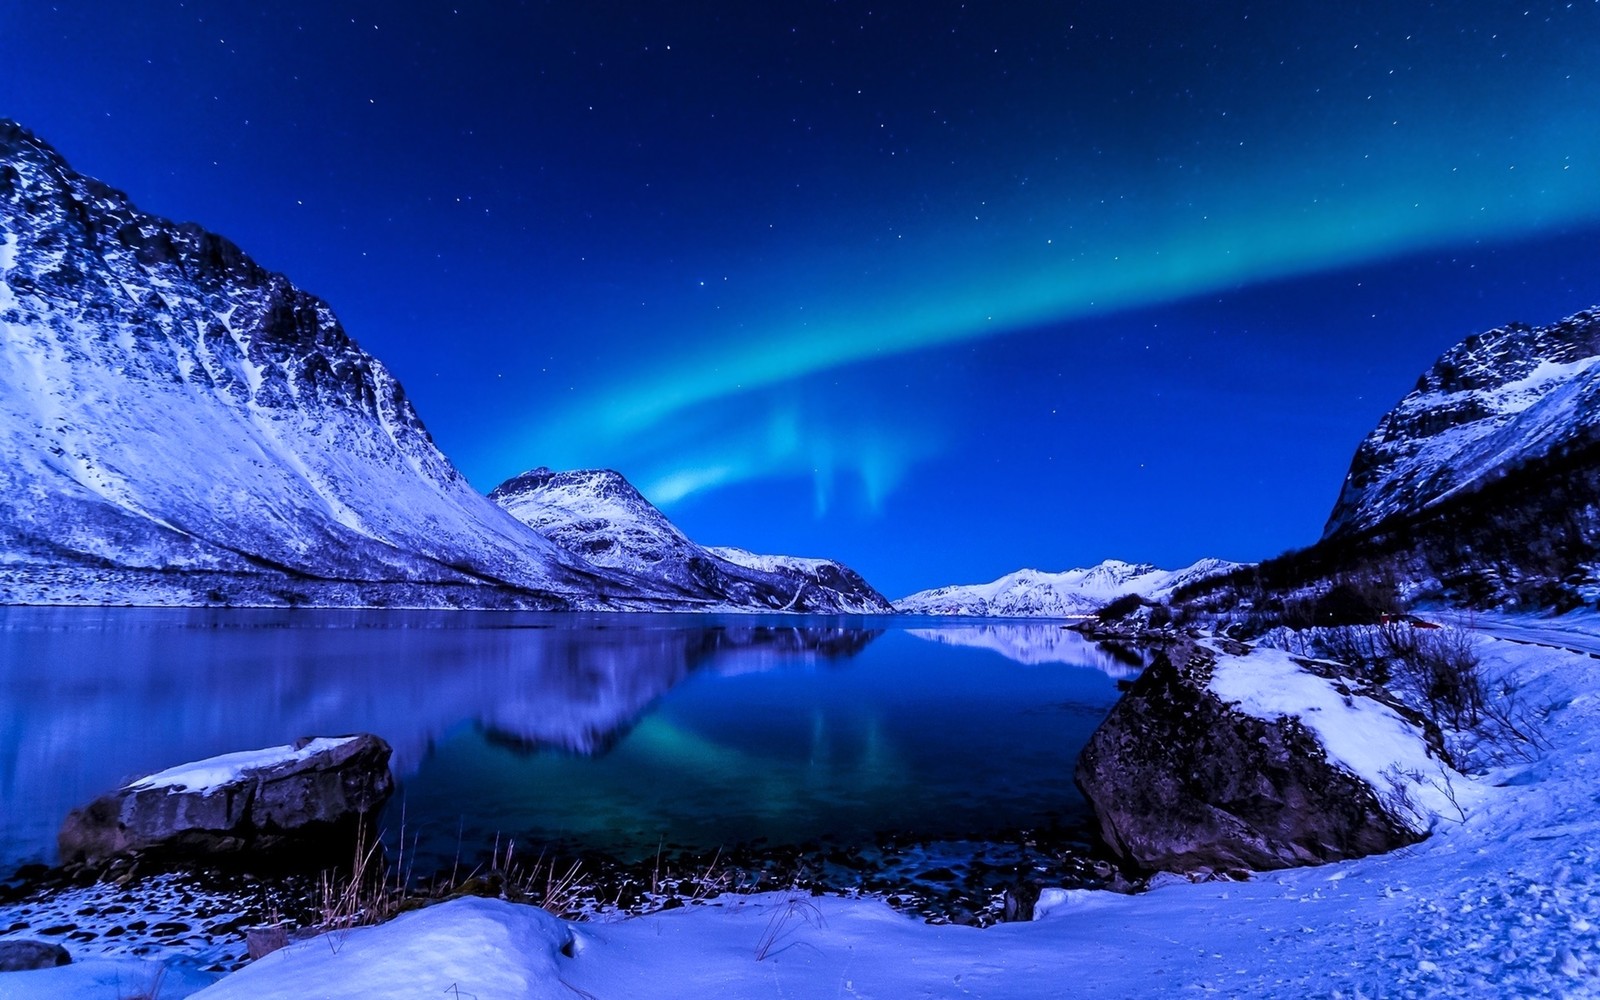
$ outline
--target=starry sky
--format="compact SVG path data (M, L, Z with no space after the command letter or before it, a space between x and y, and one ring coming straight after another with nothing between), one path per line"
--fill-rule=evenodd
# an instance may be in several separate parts
M150 212L204 224L331 303L352 335L398 374L440 445L481 490L532 466L618 468L699 542L846 560L891 597L943 583L984 581L1025 565L1056 571L1113 557L1175 566L1207 555L1254 560L1316 540L1357 443L1438 354L1466 334L1513 320L1552 321L1600 300L1600 3L1319 3L877 0L448 2L80 2L0 4L0 108Z

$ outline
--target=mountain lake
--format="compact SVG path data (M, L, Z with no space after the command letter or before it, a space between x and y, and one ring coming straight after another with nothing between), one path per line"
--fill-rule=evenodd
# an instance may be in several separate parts
M978 907L997 880L1030 866L1059 879L1090 870L1089 814L1072 778L1076 755L1118 697L1117 682L1140 672L1138 656L1089 642L1057 621L709 615L538 614L501 612L6 608L0 619L0 869L54 861L54 833L69 810L137 776L212 755L291 742L299 736L373 732L391 743L398 788L381 821L385 843L413 875L471 870L510 850L523 859L577 859L595 871L736 870L841 891L906 892L909 909L941 895Z

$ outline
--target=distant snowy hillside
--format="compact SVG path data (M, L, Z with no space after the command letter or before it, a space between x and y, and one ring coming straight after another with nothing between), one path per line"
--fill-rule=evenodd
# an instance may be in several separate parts
M708 549L691 541L621 475L608 469L553 472L543 467L513 478L491 492L489 498L550 541L592 564L675 588L687 598L727 607L820 613L889 613L893 607L855 572L830 560L756 555L737 549Z
M986 584L949 586L917 593L895 602L896 609L904 613L1008 617L1072 617L1089 615L1119 596L1132 593L1154 600L1162 600L1184 584L1236 569L1240 564L1217 559L1204 559L1189 567L1169 572L1148 564L1133 564L1111 559L1089 568L1050 574L1027 568Z
M74 172L54 150L14 123L0 120L0 501L0 601L51 603L464 603L556 607L604 603L597 595L620 589L477 494L434 445L394 377L349 338L326 304L259 266L232 244L191 224L175 224L138 211L123 194Z
M1600 315L1586 310L1555 324L1539 327L1514 324L1469 337L1442 355L1419 380L1415 388L1390 411L1359 447L1324 533L1328 537L1370 529L1395 516L1413 514L1494 481L1577 440L1592 440L1600 423Z

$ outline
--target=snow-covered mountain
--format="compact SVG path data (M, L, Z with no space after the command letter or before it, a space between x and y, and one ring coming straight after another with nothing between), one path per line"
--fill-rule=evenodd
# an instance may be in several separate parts
M1470 336L1443 354L1359 446L1321 539L1315 545L1262 562L1248 581L1217 581L1204 599L1215 607L1274 605L1285 595L1325 592L1338 583L1398 588L1405 598L1485 608L1510 607L1566 610L1600 601L1600 310L1590 309L1545 326L1510 325Z
M920 592L895 602L896 609L904 613L973 616L1018 617L1074 617L1090 615L1114 599L1129 593L1160 601L1185 584L1237 568L1240 564L1217 559L1204 559L1191 566L1170 572L1148 564L1135 564L1109 559L1091 568L1048 573L1026 568L986 584L948 586Z
M553 543L597 566L668 585L694 600L740 608L825 613L888 613L894 609L853 570L828 560L759 556L736 549L706 549L690 540L621 475L608 469L555 472L541 467L506 481L490 493L488 498Z
M576 488L554 495L548 517L514 516L473 489L434 444L395 378L348 336L327 304L261 267L221 236L142 213L122 193L75 172L56 151L13 122L0 120L0 603L274 604L835 611L884 611L889 605L853 573L830 562L751 568L698 549L618 477L611 497L610 513L628 508L638 521L625 539L607 539L583 506L606 498Z
M14 123L0 121L0 561L0 600L11 602L467 603L554 607L598 604L621 587L525 527L475 491L436 447L392 374L351 340L326 304L262 268L220 236L142 213L120 192L75 173L54 150Z
M1324 538L1364 531L1398 515L1412 515L1496 481L1576 441L1592 439L1600 422L1600 315L1590 309L1548 326L1510 325L1469 337L1443 354L1360 445L1324 532Z

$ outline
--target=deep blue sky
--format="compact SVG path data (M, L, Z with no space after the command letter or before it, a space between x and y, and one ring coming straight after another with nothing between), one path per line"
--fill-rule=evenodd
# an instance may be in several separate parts
M1467 333L1512 320L1546 322L1600 301L1600 4L1570 3L1195 3L891 2L220 3L154 1L0 5L0 108L151 212L201 222L333 304L352 334L399 375L441 446L482 490L529 467L614 466L701 542L845 559L891 596L942 583L983 581L1024 565L1057 570L1114 556L1175 566L1205 555L1255 560L1316 539L1357 442L1435 356Z

